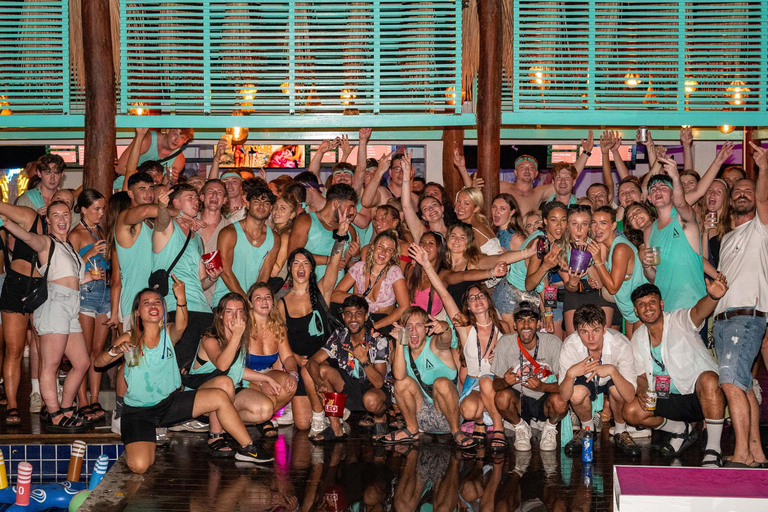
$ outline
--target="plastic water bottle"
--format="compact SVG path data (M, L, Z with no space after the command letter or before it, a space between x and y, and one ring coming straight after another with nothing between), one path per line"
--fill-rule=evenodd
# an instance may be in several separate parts
M593 436L591 431L589 427L585 427L582 439L582 461L591 463L593 460Z

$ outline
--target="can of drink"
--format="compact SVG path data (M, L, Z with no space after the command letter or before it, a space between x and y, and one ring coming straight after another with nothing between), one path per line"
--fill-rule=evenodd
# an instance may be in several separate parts
M639 137L639 141L642 143L646 143L648 140L648 127L646 126L640 126L638 129Z
M717 211L711 211L706 214L705 219L705 227L708 229L713 229L717 227L718 219L718 215Z
M591 430L586 427L582 437L582 461L590 463L593 461L593 436Z
M124 356L127 366L132 367L136 367L139 363L139 350L137 346L133 346L132 348L124 353Z
M657 395L656 391L647 390L647 395L648 399L646 405L646 410L650 411L654 411L656 409L657 401Z

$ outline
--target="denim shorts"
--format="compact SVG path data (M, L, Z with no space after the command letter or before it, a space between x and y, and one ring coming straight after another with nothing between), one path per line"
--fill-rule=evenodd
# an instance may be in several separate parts
M33 312L33 324L39 335L52 334L69 334L73 332L82 332L79 320L79 291L54 283L48 283L48 298L44 304Z
M108 315L111 309L110 290L105 280L97 280L86 283L80 286L80 313L94 318L100 315Z
M719 366L719 384L731 384L745 391L751 390L753 386L752 367L761 347L763 337L766 331L766 321L765 317L747 316L738 316L715 322L714 329L715 348L717 353Z

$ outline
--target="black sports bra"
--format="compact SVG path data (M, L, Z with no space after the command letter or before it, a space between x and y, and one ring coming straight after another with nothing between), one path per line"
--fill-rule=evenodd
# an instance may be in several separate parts
M11 253L13 260L21 260L32 264L34 258L36 258L36 252L24 242L16 238L14 246L14 249ZM38 222L42 220L42 216L37 215L29 231L31 233L37 234ZM44 235L47 234L47 223L43 221L42 224L42 230Z

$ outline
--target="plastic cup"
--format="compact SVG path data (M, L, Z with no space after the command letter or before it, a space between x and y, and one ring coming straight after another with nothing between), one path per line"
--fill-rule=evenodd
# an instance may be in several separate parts
M651 256L650 261L650 265L656 266L661 263L661 248L657 246L649 247L649 252Z
M99 266L98 261L92 260L91 263L90 273L92 277L92 278L97 279L99 278L101 274L101 270Z
M139 363L139 354L138 347L134 346L129 350L124 353L124 356L127 366L132 367L136 367Z
M657 401L657 393L654 391L649 390L648 389L647 394L648 399L646 405L646 410L650 411L654 411L656 409Z
M328 392L324 394L324 407L325 415L329 417L335 417L342 418L347 397L347 395L342 393Z
M206 270L213 271L223 268L223 264L219 250L214 251L210 252L202 255L203 263L206 269Z
M409 344L411 333L410 328L404 327L398 332L398 343L403 346L408 346Z
M570 252L569 269L579 272L584 272L589 268L589 264L591 260L592 256L590 252L573 248Z

